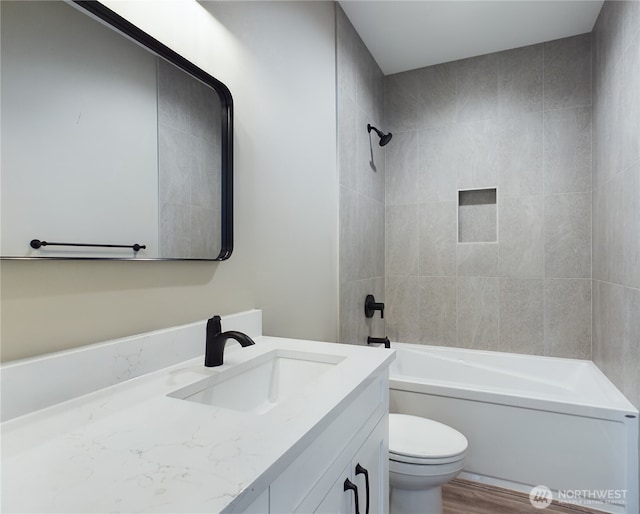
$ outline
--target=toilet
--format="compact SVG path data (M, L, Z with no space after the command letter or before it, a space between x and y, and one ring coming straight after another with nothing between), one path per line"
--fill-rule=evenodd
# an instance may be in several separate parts
M441 486L454 478L462 471L468 445L467 439L458 431L444 424L425 418L409 415L391 413L389 417L389 465L390 487L390 514L442 514L442 497Z

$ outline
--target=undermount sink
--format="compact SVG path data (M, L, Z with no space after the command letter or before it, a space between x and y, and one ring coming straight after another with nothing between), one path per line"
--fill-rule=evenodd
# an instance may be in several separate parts
M341 356L290 350L279 349L268 352L169 394L168 396L212 406L256 414L264 414L298 392L304 387L312 383L345 358Z

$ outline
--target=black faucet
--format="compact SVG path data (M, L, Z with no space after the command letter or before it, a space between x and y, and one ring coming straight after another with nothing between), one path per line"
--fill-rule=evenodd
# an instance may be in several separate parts
M367 344L384 344L385 348L390 348L390 341L387 336L383 338L373 337L369 336L367 339Z
M366 296L365 301L364 311L367 318L372 318L376 310L379 310L381 313L381 318L384 318L384 303L380 302L375 302L374 296L370 294Z
M221 325L221 318L217 315L207 321L206 336L205 359L204 365L207 367L213 367L223 365L223 355L225 346L228 339L234 339L243 347L256 344L248 335L238 331L230 331L222 332Z

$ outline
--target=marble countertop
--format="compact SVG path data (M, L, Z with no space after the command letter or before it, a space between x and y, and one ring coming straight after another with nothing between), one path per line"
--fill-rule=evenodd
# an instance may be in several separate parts
M7 421L2 424L2 512L241 512L271 483L366 384L368 378L388 365L394 357L392 351L347 345L260 336L254 346L243 348L230 342L225 353L225 365L206 369L200 356ZM251 414L204 405L167 396L176 390L223 371L274 349L302 350L345 357L341 362L282 403L258 418Z

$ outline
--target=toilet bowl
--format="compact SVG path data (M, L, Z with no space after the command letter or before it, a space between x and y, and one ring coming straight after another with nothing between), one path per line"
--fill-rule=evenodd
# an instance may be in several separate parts
M441 486L454 478L462 471L468 443L466 438L458 431L444 424L421 417L401 414L389 414L389 465L390 487L390 514L442 514L442 499Z

